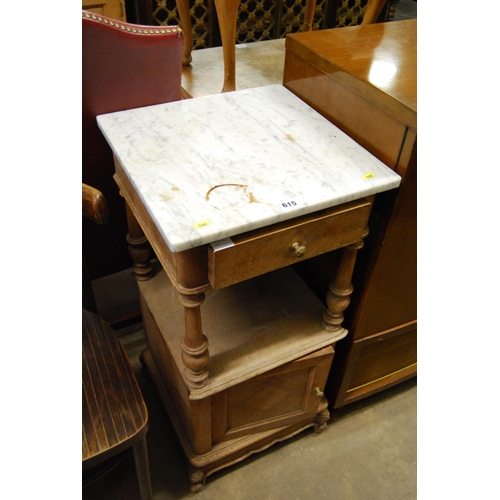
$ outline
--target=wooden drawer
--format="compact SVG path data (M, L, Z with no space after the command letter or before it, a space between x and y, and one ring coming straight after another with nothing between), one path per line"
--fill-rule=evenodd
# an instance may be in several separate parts
M332 345L321 350L235 386L212 397L212 428L213 444L254 433L300 422L309 416L313 417L328 406L323 392L334 355Z
M333 370L328 383L327 392L333 403L335 408L353 402L415 376L417 372L417 326L415 321L390 330L356 341L350 346L347 361L349 367L343 379L338 378L337 369ZM337 389L335 386L341 379L341 385Z
M228 240L229 246L220 247L208 246L208 269L210 285L216 290L293 264L298 262L356 242L362 239L363 231L367 224L371 209L371 201L362 199L300 217L268 227L238 235Z

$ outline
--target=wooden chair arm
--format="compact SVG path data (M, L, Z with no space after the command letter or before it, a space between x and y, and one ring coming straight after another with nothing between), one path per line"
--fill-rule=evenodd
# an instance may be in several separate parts
M109 210L105 199L102 193L98 190L86 184L82 183L82 215L99 224L103 224L109 222Z

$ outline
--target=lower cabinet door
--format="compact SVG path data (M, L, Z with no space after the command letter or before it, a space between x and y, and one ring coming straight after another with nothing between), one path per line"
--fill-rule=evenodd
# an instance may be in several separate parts
M313 421L318 413L327 408L328 403L323 393L335 351L331 345L320 350L216 394L212 398L212 444L254 433L287 425Z

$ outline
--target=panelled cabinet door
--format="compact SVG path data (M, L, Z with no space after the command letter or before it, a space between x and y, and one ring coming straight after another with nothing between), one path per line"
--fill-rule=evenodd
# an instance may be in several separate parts
M212 444L254 433L300 422L309 417L313 418L328 406L323 392L334 354L334 349L330 346L228 389L212 397Z
M90 11L119 21L126 22L126 13L124 0L82 0L82 9Z

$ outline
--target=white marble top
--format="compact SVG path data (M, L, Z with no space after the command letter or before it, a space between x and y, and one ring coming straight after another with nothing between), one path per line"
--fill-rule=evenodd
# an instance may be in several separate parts
M98 124L122 167L171 250L177 252L233 236L248 231L397 187L400 183L399 176L332 124L281 85L271 85L112 113L97 117Z

